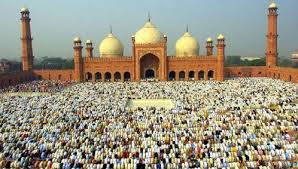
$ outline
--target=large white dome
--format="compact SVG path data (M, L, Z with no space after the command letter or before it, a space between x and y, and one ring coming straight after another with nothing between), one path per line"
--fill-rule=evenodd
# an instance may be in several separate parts
M199 55L199 45L196 39L187 31L188 32L185 32L183 36L178 39L175 46L176 48L176 56L179 57L184 57L195 56Z
M150 20L145 23L145 24L140 30L136 32L135 37L135 43L138 44L151 44L164 42L164 34L159 31L152 23Z
M115 57L123 56L123 53L124 49L122 44L118 38L116 37L111 33L109 33L107 37L100 43L99 47L100 57L110 58Z

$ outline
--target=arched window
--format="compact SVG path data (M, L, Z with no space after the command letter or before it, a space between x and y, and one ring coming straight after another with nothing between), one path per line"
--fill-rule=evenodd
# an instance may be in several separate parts
M124 80L126 81L130 81L131 80L130 73L131 72L125 72L124 75Z
M200 72L199 70L198 76L199 81L200 80L204 80L205 72L201 70Z
M184 71L180 71L179 74L179 80L185 80L185 72Z
M189 80L194 80L195 74L195 72L194 71L190 71L188 76L189 78Z
M169 80L175 80L176 75L175 71L171 71L169 74Z

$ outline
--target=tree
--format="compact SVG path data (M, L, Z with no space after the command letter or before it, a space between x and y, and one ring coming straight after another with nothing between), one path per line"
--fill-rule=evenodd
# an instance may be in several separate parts
M39 59L36 59L34 64L34 68L37 69L73 69L73 59L64 59L60 57L50 57L46 56Z

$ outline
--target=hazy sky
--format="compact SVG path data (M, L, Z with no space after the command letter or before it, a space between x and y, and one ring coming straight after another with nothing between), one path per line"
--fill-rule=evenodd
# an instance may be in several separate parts
M98 47L101 40L106 36L109 31L109 25L112 25L114 34L121 40L125 47L124 54L131 55L131 37L138 29L142 27L147 19L147 14L150 10L152 21L164 34L168 35L168 55L173 55L175 42L184 33L187 23L191 33L200 43L200 54L205 54L205 39L210 35L214 40L220 32L226 36L227 51L227 55L241 55L245 56L264 55L265 51L265 37L267 26L267 10L270 0L145 0L86 0L82 1L74 0L0 0L0 20L1 24L0 33L0 58L11 57L20 58L21 53L20 32L20 8L24 6L28 7L31 13L31 24L33 40L34 57L51 56L57 56L70 58L73 54L72 45L72 41L75 36L79 35L84 43L88 38L94 41L94 55L99 56ZM279 31L279 56L289 56L293 51L298 49L298 0L277 0L279 11L278 25Z

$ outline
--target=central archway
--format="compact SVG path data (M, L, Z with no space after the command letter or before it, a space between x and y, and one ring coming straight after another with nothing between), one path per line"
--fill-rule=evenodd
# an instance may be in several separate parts
M158 79L159 77L159 61L158 57L150 53L145 55L140 59L140 75L141 79L145 79L152 78Z

